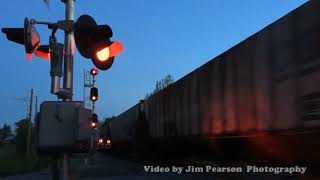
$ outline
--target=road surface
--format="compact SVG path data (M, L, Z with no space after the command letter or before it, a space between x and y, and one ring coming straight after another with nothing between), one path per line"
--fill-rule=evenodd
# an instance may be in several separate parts
M225 173L227 174L215 173L198 172L188 173L184 172L180 174L172 172L172 165L167 165L169 172L146 172L144 165L145 166L153 166L157 171L156 167L159 166L165 167L161 170L165 171L166 165L161 164L160 166L157 162L149 163L143 163L138 160L129 160L113 156L107 153L97 153L85 163L84 159L73 159L71 165L72 163L72 179L79 180L128 180L126 179L135 180L152 179L156 180L160 179L169 180L183 180L188 179L192 180L196 179L207 180L229 180L233 179L242 180L254 180L258 179L264 180L268 180L272 179L277 180L297 180L302 178L295 176L287 176L270 174L256 173ZM43 171L29 174L8 177L1 179L8 180L45 180L50 179L48 169ZM198 162L201 166L210 165L210 166L215 164L212 162ZM196 162L192 162L193 165L197 164Z

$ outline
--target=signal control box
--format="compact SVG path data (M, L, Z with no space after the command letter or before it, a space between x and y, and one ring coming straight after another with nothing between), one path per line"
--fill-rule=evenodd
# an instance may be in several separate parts
M83 101L70 101L66 102L58 101L46 101L41 104L40 108L40 112L37 114L35 122L36 130L36 144L37 148L40 153L53 153L66 152L81 151L75 148L79 146L79 143L88 144L90 141L91 130L89 118L90 118L92 113L91 110L85 109Z

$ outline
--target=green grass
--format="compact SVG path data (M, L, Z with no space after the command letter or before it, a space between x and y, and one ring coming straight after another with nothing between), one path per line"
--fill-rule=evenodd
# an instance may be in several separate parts
M0 145L0 177L24 173L36 171L47 168L48 166L47 160L37 157L35 153L34 152L28 157L23 158L16 155L16 149L15 144L4 144Z

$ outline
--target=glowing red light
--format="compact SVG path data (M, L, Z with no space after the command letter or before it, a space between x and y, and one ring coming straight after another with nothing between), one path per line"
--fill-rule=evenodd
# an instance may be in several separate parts
M101 138L98 140L99 144L102 144L103 143L103 139Z
M92 122L91 125L92 127L96 127L98 125L94 122Z
M51 61L50 60L50 53L46 53L36 50L34 51L36 52L34 52L37 57Z
M111 144L111 140L109 138L106 142L107 144Z
M27 53L26 56L29 61L32 59L32 54Z
M92 68L90 72L92 73L90 74L94 76L98 74L98 70L96 68Z
M96 101L97 99L97 97L96 96L92 96L91 99L92 101Z
M105 47L107 48L104 48L100 50L96 53L96 55L99 61L103 62L109 59L110 55L110 52L109 47Z
M97 59L102 62L106 61L111 57L113 57L117 55L122 52L124 48L123 48L122 44L118 41L113 42L109 47L106 47L98 51L96 54Z

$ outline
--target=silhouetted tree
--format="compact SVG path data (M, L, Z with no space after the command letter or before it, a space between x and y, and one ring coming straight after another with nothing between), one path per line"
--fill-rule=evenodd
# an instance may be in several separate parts
M2 128L0 130L0 139L6 139L4 138L8 137L12 135L12 130L10 126L11 125L5 124L4 124Z
M15 123L16 125L16 150L17 154L23 157L26 155L27 145L28 131L29 125L33 126L31 125L33 124L29 124L29 119L23 119Z
M162 79L156 82L156 85L154 90L152 91L154 92L148 93L146 94L145 99L149 98L149 97L165 88L171 84L174 83L174 79L172 75L169 74Z

